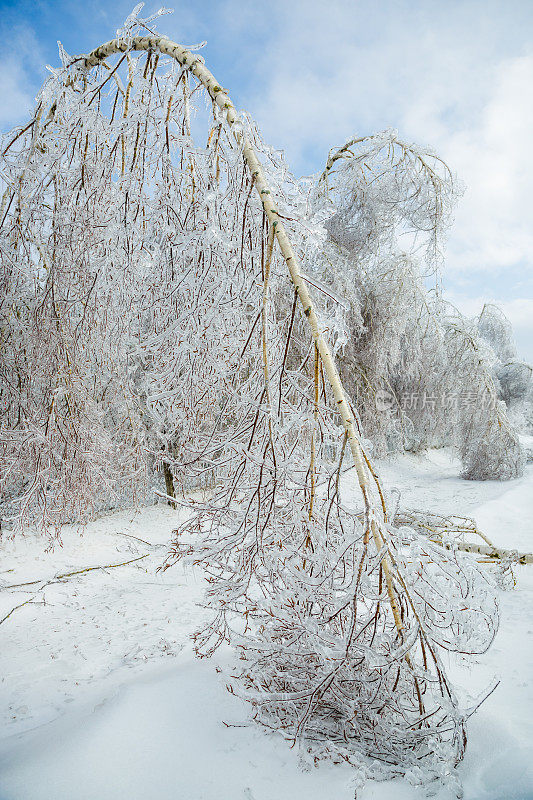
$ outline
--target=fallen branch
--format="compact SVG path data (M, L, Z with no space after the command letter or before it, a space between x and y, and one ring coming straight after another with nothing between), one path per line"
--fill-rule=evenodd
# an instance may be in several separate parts
M16 606L9 611L7 615L6 615L0 620L0 624L1 624L7 620L16 610L28 604L42 604L41 600L37 603L34 603L34 597L33 597Z
M16 584L5 586L4 589L11 589L31 585L41 584L48 585L54 582L77 575L86 573L95 570L103 570L125 566L143 559L147 558L149 553L121 563L116 564L93 566L78 570L54 576L50 580L45 579L37 580Z
M180 498L173 497L155 488L151 489L155 495L160 498L189 509L197 509L199 505L198 501L191 497L188 501L178 499Z
M455 547L461 551L480 554L486 556L491 560L502 560L509 559L518 564L533 564L533 553L520 553L516 551L503 549L497 546L479 530L475 521L468 517L448 516L436 514L429 512L406 509L396 513L394 521L398 526L405 525L414 528L419 532L448 549ZM447 541L448 537L460 537L466 535L478 535L487 544L477 544L473 542L461 541Z
M503 560L509 558L513 560L516 564L533 564L533 553L520 553L516 551L512 551L485 545L478 545L474 543L462 542L453 543L458 549L463 551L481 554L486 556L490 559L499 559ZM444 545L447 549L451 549L453 545L444 543Z

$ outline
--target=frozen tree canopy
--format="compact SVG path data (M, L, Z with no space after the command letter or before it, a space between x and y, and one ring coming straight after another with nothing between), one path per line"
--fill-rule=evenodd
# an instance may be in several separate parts
M510 391L523 392L530 372L521 365L502 365L502 373L495 372L495 347L504 359L504 347L513 353L512 330L496 308L497 325L489 323L487 306L477 328L441 299L439 275L443 240L459 188L447 166L435 154L401 141L393 130L351 141L332 154L315 187L316 196L329 199L333 212L325 223L337 280L344 280L343 296L349 299L350 308L345 318L345 340L338 356L341 374L359 412L366 435L377 454L451 444L457 448L463 462L463 477L474 479L508 479L521 475L524 460L515 424L506 413L511 394L500 389L499 374L506 375Z
M373 764L375 774L406 774L446 781L465 751L467 714L445 672L443 652L481 653L489 646L497 626L497 610L489 581L468 555L434 542L409 526L395 527L387 494L372 465L371 453L454 442L461 450L466 477L514 477L523 464L518 438L495 387L489 350L479 343L498 327L485 319L479 333L444 304L437 289L427 290L428 275L438 275L442 238L458 188L439 158L399 139L394 131L352 141L331 156L322 175L298 181L280 154L265 144L252 120L238 112L198 55L160 36L139 36L134 14L117 37L86 56L64 59L39 94L34 118L2 139L0 238L2 270L2 423L0 460L4 517L13 525L36 521L47 529L147 495L157 473L164 468L167 493L209 486L203 500L181 500L191 511L176 535L166 566L181 558L204 567L213 619L197 635L198 652L208 654L228 640L243 657L234 687L252 706L257 720L301 745L303 754ZM474 415L442 399L458 391L487 396ZM341 473L349 465L360 503L350 500Z
M4 137L2 148L2 197L3 346L0 366L3 378L2 474L4 492L14 519L41 517L51 527L147 491L154 466L165 469L168 491L173 492L171 463L181 446L188 448L203 426L196 423L215 413L214 383L190 415L185 413L179 376L189 372L200 387L208 374L221 378L225 355L210 349L208 360L192 359L188 329L206 302L216 307L210 339L215 342L227 298L219 297L211 280L220 281L221 290L234 293L218 263L243 262L246 247L252 264L264 260L265 236L257 238L261 225L243 164L218 106L208 122L210 100L204 87L190 84L189 70L153 51L143 67L126 51L115 66L90 71L63 53L64 67L56 71L39 96L35 117L26 127ZM477 334L455 313L450 316L439 295L426 289L428 274L439 275L440 245L457 189L448 168L436 156L400 141L394 131L349 142L331 156L322 177L301 182L293 178L280 156L265 146L249 121L246 125L264 159L265 172L286 212L284 221L305 267L306 279L366 436L377 453L451 443L458 445L468 477L508 478L520 473L522 460L517 436L497 395L494 379L499 380L506 403L527 389L529 370L509 362L511 345L506 325L486 307L478 332L496 353L502 368L495 372L487 349L473 343ZM292 300L272 283L275 314L288 316ZM210 267L199 291L193 281L207 257ZM460 424L474 405L478 408L474 428ZM230 327L243 321L241 309L232 308ZM207 480L208 470L191 477L186 480ZM241 242L236 229L237 213L242 219ZM168 291L179 273L179 288ZM298 315L290 331L298 332ZM177 463L172 468L183 482Z

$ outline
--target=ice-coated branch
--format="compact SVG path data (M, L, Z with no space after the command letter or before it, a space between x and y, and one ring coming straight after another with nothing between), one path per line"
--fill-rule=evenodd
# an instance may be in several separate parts
M300 263L290 241L276 205L275 199L253 147L243 131L243 124L228 94L205 65L203 59L165 37L133 37L129 43L118 40L112 40L91 51L82 62L87 67L92 67L111 55L119 52L141 50L158 51L174 58L200 81L218 107L223 111L247 162L253 182L282 253L305 316L331 385L340 415L347 433L361 490L366 493L368 478L354 421L341 381L327 342L321 330L314 306L301 271Z

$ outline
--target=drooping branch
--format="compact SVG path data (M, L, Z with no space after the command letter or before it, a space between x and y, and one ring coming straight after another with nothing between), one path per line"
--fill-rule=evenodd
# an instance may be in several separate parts
M196 56L181 45L163 37L133 37L130 43L113 39L92 51L82 60L85 67L95 66L111 55L126 51L157 51L172 57L191 72L205 88L214 102L225 114L246 161L255 187L288 269L290 277L330 384L348 440L361 492L369 515L374 512L369 487L369 477L353 415L336 366L326 339L320 327L315 307L303 276L299 260L292 246L279 213L276 202L256 153L249 140L243 132L243 121L239 116L228 94L205 65L202 58ZM390 603L396 626L400 635L403 629L387 556L383 557L382 564ZM381 550L385 542L375 518L370 528L377 551Z
M347 434L361 491L368 497L368 474L365 466L358 435L351 410L328 344L321 330L315 308L303 276L299 260L292 246L278 211L276 203L258 158L250 142L243 132L243 123L228 94L205 65L202 58L195 55L181 45L163 37L132 37L131 42L112 40L91 51L87 56L75 58L89 68L95 66L113 54L129 51L151 51L163 53L175 59L195 76L208 92L214 103L225 113L227 121L232 128L237 142L241 147L254 184L281 251L297 294L330 383L337 404L337 408Z

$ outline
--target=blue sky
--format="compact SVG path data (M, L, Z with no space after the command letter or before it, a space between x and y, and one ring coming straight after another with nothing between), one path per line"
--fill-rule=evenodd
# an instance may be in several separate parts
M186 2L167 0L176 12L159 20L159 30L187 46L206 39L209 44L202 52L211 70L230 92L236 105L249 111L258 122L267 141L283 151L296 174L308 174L321 169L330 147L341 145L347 138L389 127L397 128L403 138L433 147L459 175L466 185L449 243L444 282L448 296L470 315L479 312L485 300L497 300L514 324L520 355L533 362L533 0L303 0L198 0ZM27 117L37 90L46 75L44 64L58 64L57 39L69 53L85 52L113 36L134 5L134 1L74 0L0 0L0 32L9 45L0 55L0 126L4 131ZM146 15L158 10L159 3L146 2Z

